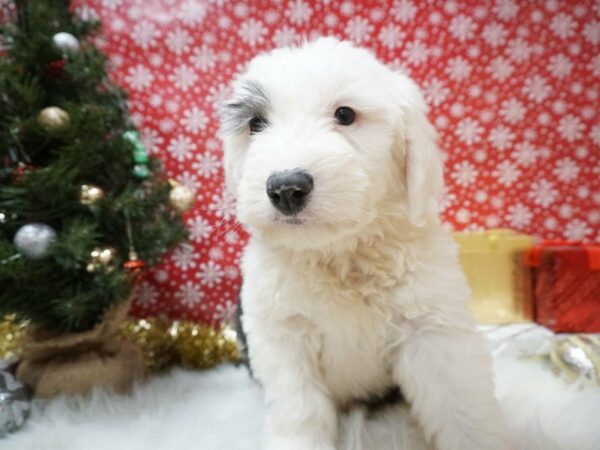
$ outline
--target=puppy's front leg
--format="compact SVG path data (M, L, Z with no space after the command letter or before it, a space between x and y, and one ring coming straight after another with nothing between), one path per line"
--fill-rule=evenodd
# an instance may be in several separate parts
M261 336L265 341L259 343L260 337L250 344L251 360L257 376L262 382L265 390L267 406L266 429L266 449L271 450L334 450L337 433L337 412L327 390L319 376L317 354L314 343L307 337L298 334L290 335L283 333L269 333L268 337ZM253 348L260 351L252 352Z
M433 441L437 450L505 450L513 448L493 391L492 361L479 334L463 330L439 331L422 329L417 331L401 346L395 368L395 376L405 395L410 402L413 413L423 428L428 440Z

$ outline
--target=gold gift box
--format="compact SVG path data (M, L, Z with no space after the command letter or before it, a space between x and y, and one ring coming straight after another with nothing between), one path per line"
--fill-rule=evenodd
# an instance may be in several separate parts
M530 235L520 234L510 229L497 229L480 232L466 232L453 234L459 246L460 261L471 289L470 308L480 323L501 324L533 321L533 303L531 269L524 264L523 253L533 245L533 239Z

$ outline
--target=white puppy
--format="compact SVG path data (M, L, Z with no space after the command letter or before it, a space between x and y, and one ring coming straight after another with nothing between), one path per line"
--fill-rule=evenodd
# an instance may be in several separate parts
M225 145L224 158L227 184L237 199L238 218L252 234L243 258L242 321L247 336L250 360L255 375L264 387L268 409L266 437L269 450L333 450L336 446L338 414L342 405L388 392L391 387L399 385L427 440L440 450L501 450L512 448L493 391L491 360L467 307L468 290L452 239L440 226L437 203L444 183L435 132L426 116L426 106L417 86L408 77L391 71L366 51L328 37L293 49L279 49L255 58L236 83L233 97L223 110L221 133Z

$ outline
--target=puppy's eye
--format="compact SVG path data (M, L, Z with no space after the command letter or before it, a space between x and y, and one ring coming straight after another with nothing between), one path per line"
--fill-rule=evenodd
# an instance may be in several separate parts
M348 107L343 106L338 108L335 112L335 117L339 124L346 126L350 125L354 122L356 115L352 109Z
M264 117L257 115L255 115L249 122L249 128L251 133L257 133L261 131L266 127L268 123Z

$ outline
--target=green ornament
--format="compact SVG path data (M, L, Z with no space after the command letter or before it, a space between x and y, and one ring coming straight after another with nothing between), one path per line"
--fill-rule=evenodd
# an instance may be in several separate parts
M137 145L143 146L139 133L133 130L129 130L125 132L124 132L122 136L126 140L132 144Z
M135 177L140 178L146 178L149 176L150 172L148 167L144 164L136 164L133 169L133 173Z
M133 156L134 154L134 160L136 164L144 164L148 162L149 160L148 154L145 149L137 149L137 147L134 151Z

